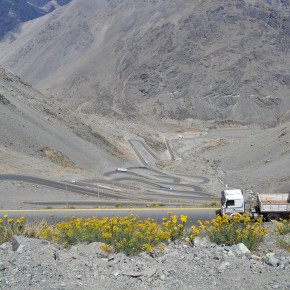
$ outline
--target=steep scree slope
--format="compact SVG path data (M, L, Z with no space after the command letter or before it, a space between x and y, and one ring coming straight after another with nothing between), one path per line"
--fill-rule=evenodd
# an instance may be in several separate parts
M43 151L50 150L71 161L70 164L75 164L76 167L95 172L100 169L100 164L115 166L119 159L112 156L112 151L116 148L100 135L95 132L81 120L76 117L71 111L62 105L46 97L21 81L18 77L6 70L0 67L0 146L1 166L10 165L11 156L16 155L20 155L27 158L43 158ZM46 169L48 159L44 159L42 167ZM23 166L22 161L18 160L19 171ZM3 169L0 173L8 173ZM25 172L28 172L28 168L24 168Z
M14 35L15 41L0 43L0 62L33 84L39 89L57 96L79 111L130 118L145 117L182 119L189 118L232 120L245 123L260 123L272 125L289 118L290 97L289 58L290 36L289 32L290 22L290 1L262 0L243 0L239 1L223 0L212 1L182 0L155 1L143 0L110 0L92 1L74 0L68 5L56 10L47 17L35 20L22 26L22 32Z

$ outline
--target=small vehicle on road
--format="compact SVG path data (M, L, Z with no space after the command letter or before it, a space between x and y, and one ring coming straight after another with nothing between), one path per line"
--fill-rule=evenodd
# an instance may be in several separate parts
M172 190L172 187L165 185L160 185L160 189L163 189Z
M116 171L119 172L127 172L128 171L127 168L117 168Z

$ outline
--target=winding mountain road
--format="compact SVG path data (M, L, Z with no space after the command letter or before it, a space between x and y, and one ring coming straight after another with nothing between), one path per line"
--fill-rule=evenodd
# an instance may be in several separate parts
M66 209L38 210L0 210L0 215L6 213L14 215L24 214L32 218L48 218L52 215L57 218L61 219L65 215L70 215L88 217L92 215L102 216L137 214L142 218L152 217L158 220L165 216L167 211L171 211L177 214L187 214L194 223L198 219L206 219L214 217L216 209L210 208L184 208L168 207L173 204L179 203L216 201L219 199L208 193L203 191L201 187L196 184L204 184L208 182L208 178L201 176L193 176L168 173L155 168L147 162L142 153L146 150L150 157L157 161L161 160L142 140L127 140L138 158L140 159L142 166L134 166L126 168L126 172L114 171L110 171L103 174L108 179L85 179L72 182L66 181L60 182L38 177L24 175L4 174L0 174L0 180L8 180L40 185L68 192L76 193L91 196L98 197L99 200L75 201L74 205L96 206L96 202L99 205L112 206L112 203L119 201L124 205L132 202L144 206L151 202L161 202L168 208L156 208L150 209L142 207L141 208L113 209L76 209L70 210ZM166 140L166 144L171 156L171 161L176 160L170 144ZM59 200L50 203L57 206L64 204L64 201ZM46 204L47 202L37 202L32 200L30 204ZM138 149L134 146L137 141Z

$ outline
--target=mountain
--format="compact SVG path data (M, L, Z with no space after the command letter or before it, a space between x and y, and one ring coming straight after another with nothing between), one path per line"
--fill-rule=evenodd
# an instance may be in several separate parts
M19 0L15 1L11 0L0 0L0 8L1 6L0 15L0 40L9 32L17 29L20 24L42 16L49 12L53 11L58 7L66 4L70 2L70 0L29 0L31 1L23 0Z
M18 74L42 92L53 96L65 103L78 112L102 115L128 119L153 120L169 119L182 120L187 118L209 120L229 120L246 124L257 124L274 125L290 119L290 73L289 69L290 65L290 6L289 1L267 0L216 1L182 0L99 0L74 0L68 5L61 7L48 15L23 24L20 30L13 33L13 37L3 40L0 44L0 63Z
M8 0L0 0L0 8L1 6L0 15L0 39L4 37L7 32L13 30L18 25L23 22L30 21L28 20L34 19L41 16L42 14L40 10L38 8L34 7L27 3L27 1L23 0L14 1Z
M57 8L64 5L68 4L71 0L29 0L31 1L26 1L32 6L40 8L41 10L47 13L54 11Z
M103 135L88 124L85 124L81 118L62 104L48 98L25 83L17 76L1 67L0 68L0 121L1 125L0 136L0 154L1 158L0 171L3 173L20 173L44 175L60 175L64 172L74 172L75 174L87 171L96 173L100 168L100 161L106 166L117 166L123 156L113 144Z

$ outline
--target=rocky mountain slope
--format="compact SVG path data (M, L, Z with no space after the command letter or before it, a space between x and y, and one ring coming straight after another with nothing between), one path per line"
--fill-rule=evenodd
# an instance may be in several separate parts
M290 101L289 96L289 45L290 1L263 0L219 1L188 1L110 0L93 1L73 0L71 3L58 9L46 16L22 25L21 31L13 34L14 39L0 42L0 63L6 66L42 91L57 97L79 112L116 116L120 118L170 118L179 120L189 118L232 120L244 123L260 123L274 126L278 121L289 120Z
M25 83L12 73L0 67L0 120L1 124L0 135L0 152L1 160L0 169L1 173L18 173L52 175L61 175L61 170L65 170L77 173L81 173L81 169L96 173L100 168L99 163L115 166L115 162L120 162L120 157L124 157L120 151L104 137L87 124L78 116L72 112L65 106L46 97Z
M181 163L174 164L163 160L159 166L193 175L205 175L214 180L218 177L231 186L246 188L253 186L258 191L289 191L289 132L288 111L289 99L287 78L289 70L287 40L288 2L262 1L242 1L233 3L228 1L203 2L171 1L110 1L74 0L68 4L43 17L24 23L20 31L9 34L14 36L0 42L0 60L44 92L36 91L13 74L1 68L0 83L1 136L2 172L21 172L53 174L59 178L62 166L88 170L88 174L103 173L105 167L111 170L133 160L140 164L126 140L137 137L153 144L162 144L165 151L165 139L172 139L171 143ZM219 119L230 119L246 123L261 123L267 125L279 125L275 129L263 130L245 138L239 135L223 137L219 135L202 138L208 128L232 126L238 128L238 122L219 122ZM45 1L31 1L32 5L44 6L51 2ZM178 131L188 135L188 139L176 140ZM193 118L218 119L213 122L200 122ZM55 168L55 156L58 161L60 167ZM217 188L211 184L210 192ZM144 122L134 122L133 118Z
M290 152L289 147L290 137L289 122L281 124L274 128L264 129L238 126L232 123L208 122L191 120L151 126L128 121L116 121L108 117L84 114L71 110L68 106L42 94L23 82L19 77L0 67L0 120L1 124L0 135L0 155L1 159L0 168L1 173L13 173L48 176L59 179L70 173L77 179L86 176L102 176L104 172L120 167L141 164L128 143L128 139L135 139L144 140L151 149L161 158L156 165L163 170L195 176L206 176L212 181L207 186L208 192L218 194L224 186L217 181L222 180L232 187L251 189L260 192L288 192L290 184L289 173ZM168 151L165 145L165 140L169 140L175 155L176 161L168 161ZM178 138L177 132L181 132L183 138Z

